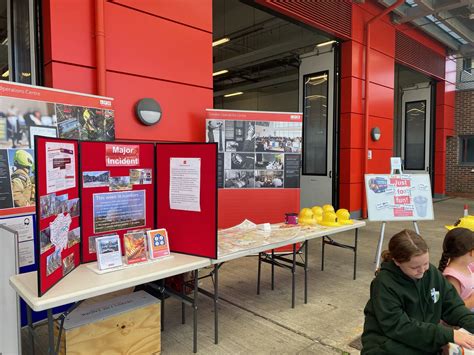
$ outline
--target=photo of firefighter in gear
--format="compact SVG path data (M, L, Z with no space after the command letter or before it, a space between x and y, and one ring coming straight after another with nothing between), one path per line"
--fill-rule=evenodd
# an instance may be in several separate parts
M16 150L10 150L11 180L12 194L13 195L14 207L18 207L33 206L35 203L35 192L34 169L34 162L32 154L25 150L20 149Z

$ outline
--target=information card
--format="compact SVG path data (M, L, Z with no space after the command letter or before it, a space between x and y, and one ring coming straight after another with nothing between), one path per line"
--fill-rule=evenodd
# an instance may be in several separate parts
M170 158L170 189L169 193L170 209L192 211L200 212L200 193L201 159L199 158Z

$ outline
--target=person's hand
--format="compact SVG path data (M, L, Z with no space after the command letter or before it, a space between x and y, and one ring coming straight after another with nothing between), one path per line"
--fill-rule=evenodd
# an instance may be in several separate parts
M458 330L454 330L454 343L463 347L467 349L474 349L474 335L469 334L462 332Z

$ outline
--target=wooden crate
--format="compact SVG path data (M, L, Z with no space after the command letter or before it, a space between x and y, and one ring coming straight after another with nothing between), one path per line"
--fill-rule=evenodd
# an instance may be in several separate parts
M157 354L161 353L160 301L142 290L128 295L121 296L98 303L81 306L71 312L65 320L61 339L60 354ZM56 338L59 330L59 323L57 320L55 328Z

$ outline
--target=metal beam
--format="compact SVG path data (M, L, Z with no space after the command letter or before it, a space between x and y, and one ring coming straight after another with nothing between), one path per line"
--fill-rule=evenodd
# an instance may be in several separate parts
M408 7L404 12L401 18L396 22L401 24L412 21L416 19L443 11L447 11L461 7L468 6L472 4L473 0L441 0L437 1L431 5L428 1L416 0L418 1L414 1L419 5L415 7Z
M254 65L266 61L270 58L278 55L282 53L287 53L297 49L317 44L318 37L312 35L311 37L303 39L299 41L289 41L269 46L237 56L215 63L213 69L215 72L221 70L247 66L251 64Z
M288 75L281 77L273 78L255 83L234 86L231 88L214 92L214 97L219 97L231 93L239 91L245 92L261 88L280 84L292 81L298 80L299 76L298 73Z
M458 53L462 55L464 57L474 57L474 44L472 43L468 44L467 44L460 46Z

